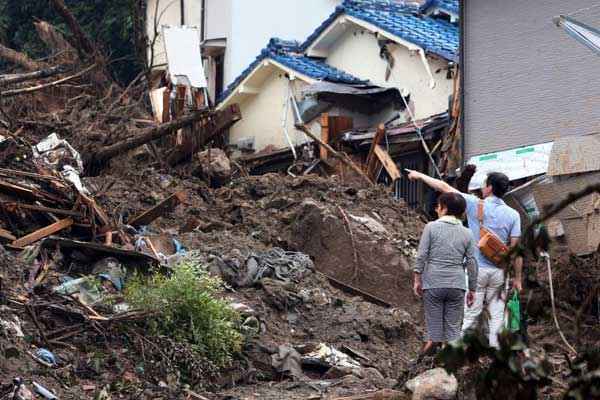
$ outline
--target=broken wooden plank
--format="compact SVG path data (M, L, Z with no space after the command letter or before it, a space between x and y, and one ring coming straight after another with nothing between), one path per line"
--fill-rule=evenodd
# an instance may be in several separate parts
M97 217L103 227L111 226L111 221L109 217L106 213L92 198L87 196L83 194L80 194L82 201L88 205Z
M375 174L377 169L377 158L375 154L375 146L379 145L382 141L385 136L385 126L381 123L377 128L375 136L372 141L370 149L367 156L366 163L366 171L368 176L375 182L376 180Z
M159 263L159 260L147 254L132 250L127 250L98 243L78 241L70 239L51 236L44 239L41 243L43 248L56 248L57 246L62 249L74 250L75 249L92 256L103 257L111 256L121 260L135 260L147 263Z
M0 168L0 176L11 177L17 177L15 176L26 177L42 180L49 180L62 181L62 179L58 177L50 175L45 175L28 172L16 170Z
M369 177L365 174L363 170L356 165L346 154L338 152L311 132L309 128L304 125L296 125L296 128L303 132L322 146L326 148L331 155L350 167L354 171L367 182L371 185L373 185L373 183Z
M155 206L145 211L128 222L128 224L134 227L138 227L150 224L153 221L166 213L174 208L178 205L185 202L186 198L186 191L180 191L173 194Z
M5 229L1 228L0 229L0 238L3 238L12 242L13 240L14 242L17 238L9 231Z
M406 396L401 392L390 389L385 389L370 393L364 393L347 397L337 397L332 400L396 400L406 398Z
M31 200L38 200L42 198L37 195L34 191L28 188L21 186L15 185L5 181L0 181L0 192L16 197Z
M393 181L402 178L399 170L395 163L390 156L388 152L379 145L375 145L374 152L376 156L388 173Z
M385 307L391 307L391 304L375 295L366 292L353 286L334 278L327 274L320 271L316 271L316 273L323 276L329 280L332 285L350 293L359 295L372 303Z
M26 204L15 202L0 202L0 206L5 206L9 211L15 209L26 209L34 211L50 213L59 215L63 215L68 216L77 217L81 218L82 217L81 213L75 211L59 209L42 206Z
M324 143L329 144L329 117L328 113L323 113L321 116L321 139ZM320 146L320 159L322 160L326 160L328 155L327 149L323 146Z
M70 218L66 218L29 234L12 242L11 246L18 248L22 248L26 246L36 242L57 232L64 229L69 227L73 224L73 220Z

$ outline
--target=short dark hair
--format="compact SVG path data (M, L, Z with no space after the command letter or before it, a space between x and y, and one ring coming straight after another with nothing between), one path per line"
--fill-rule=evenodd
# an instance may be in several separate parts
M492 172L487 175L486 182L486 186L488 185L492 187L492 192L495 196L499 198L503 198L506 193L508 192L510 184L510 180L505 174L497 172Z
M438 204L442 207L447 208L447 214L452 216L461 217L464 213L466 209L466 202L462 195L458 193L452 192L441 194L438 199Z

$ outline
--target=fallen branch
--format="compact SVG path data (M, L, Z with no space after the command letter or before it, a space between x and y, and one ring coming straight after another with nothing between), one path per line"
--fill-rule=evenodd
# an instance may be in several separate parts
M29 71L33 71L43 69L47 67L44 63L38 62L31 59L23 53L14 50L4 46L0 44L0 58L4 59L14 64L19 65L23 67Z
M43 69L31 72L19 74L12 74L0 75L0 86L4 86L9 84L13 84L23 82L30 80L40 79L49 77L57 75L61 73L65 72L66 68L61 65Z
M363 170L354 163L346 154L342 153L335 150L328 144L324 142L310 131L305 125L296 125L296 128L304 132L308 136L314 140L326 149L331 155L350 167L353 170L370 185L374 185L370 178L365 174Z
M0 93L0 97L9 97L22 94L30 93L44 89L50 87L56 86L60 84L77 78L89 72L97 66L97 64L93 64L85 69L73 75L49 83L21 89L17 89L5 91Z

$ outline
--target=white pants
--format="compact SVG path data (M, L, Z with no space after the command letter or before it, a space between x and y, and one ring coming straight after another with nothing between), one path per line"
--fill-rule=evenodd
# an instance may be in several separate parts
M487 305L487 308L490 315L488 340L490 347L499 348L498 335L503 325L505 302L503 290L504 280L504 271L500 268L485 268L478 268L477 288L474 303L471 307L465 307L465 313L463 322L462 333L464 334L466 330L472 327L476 324L483 309L484 301Z

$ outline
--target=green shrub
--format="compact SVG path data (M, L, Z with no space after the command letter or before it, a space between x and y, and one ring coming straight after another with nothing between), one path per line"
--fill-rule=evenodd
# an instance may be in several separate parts
M150 312L147 322L151 334L166 336L176 341L189 344L198 355L211 361L220 367L226 366L231 360L231 356L241 348L242 337L237 328L239 316L225 301L217 297L221 287L221 281L208 275L206 271L192 259L188 258L178 264L170 276L158 273L148 277L137 276L128 283L125 294L127 302L136 309Z

